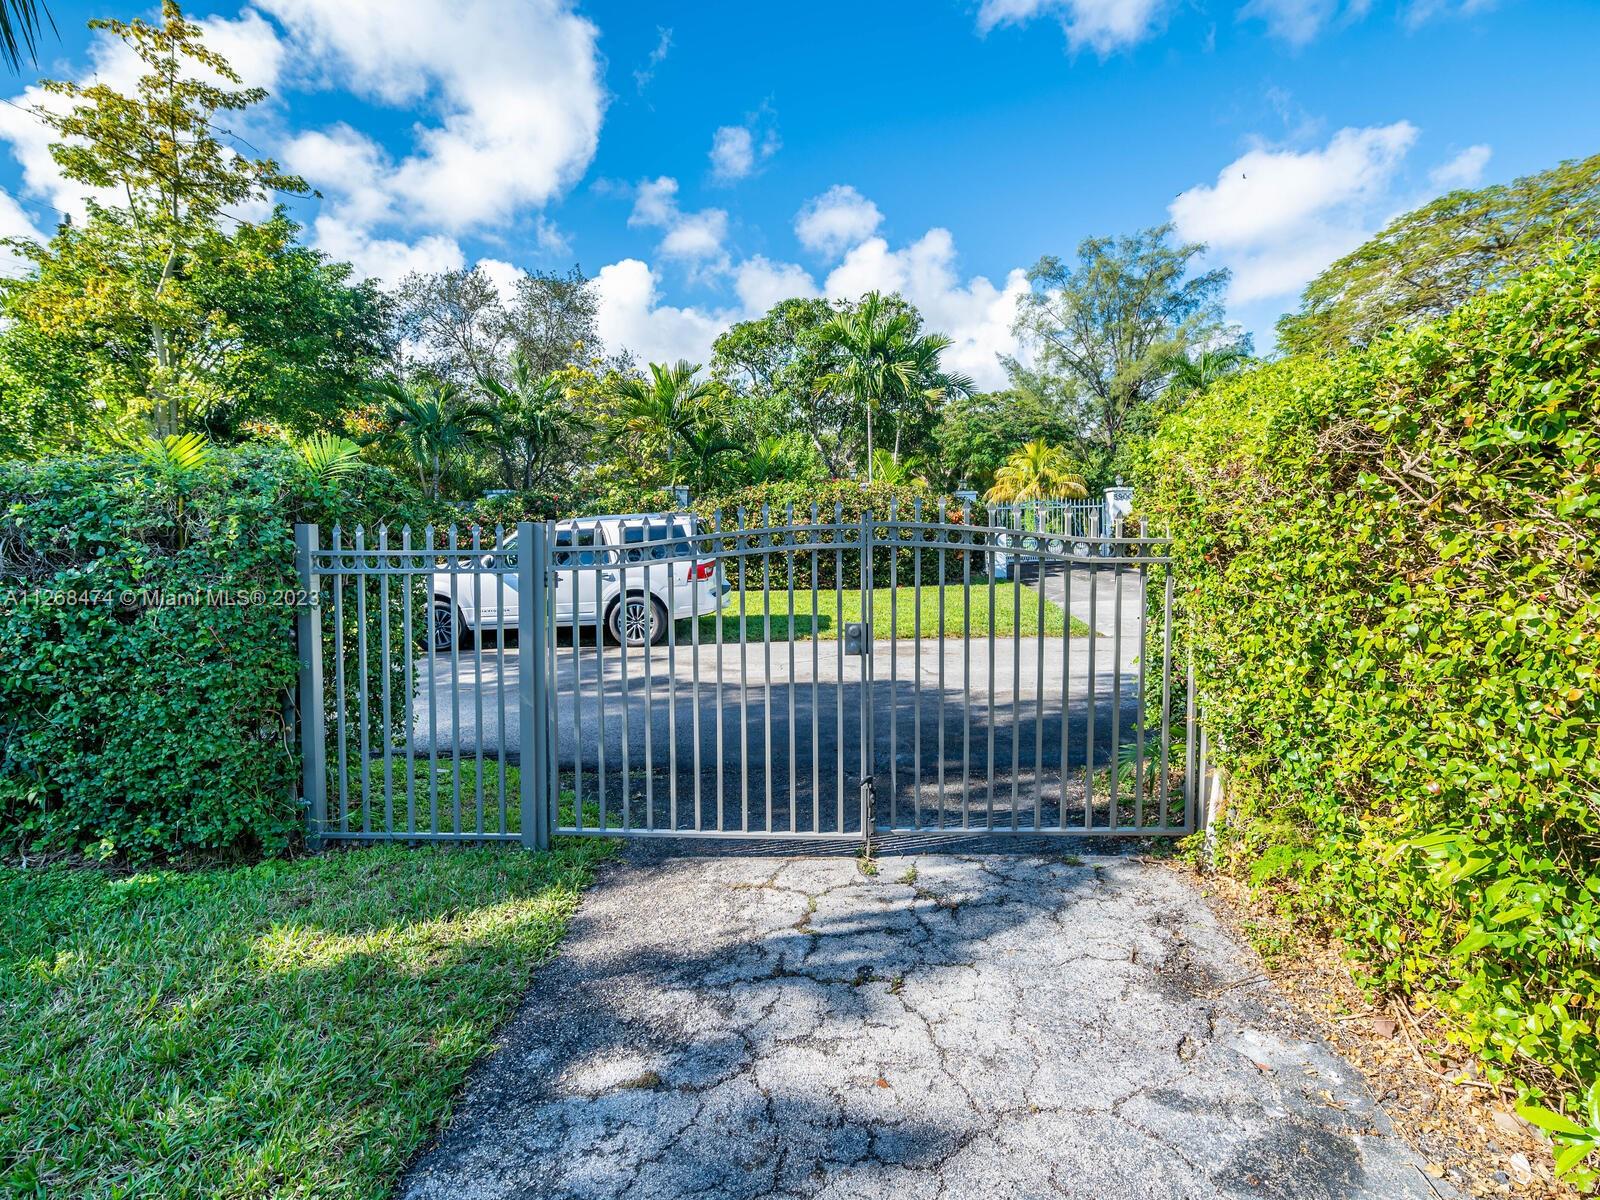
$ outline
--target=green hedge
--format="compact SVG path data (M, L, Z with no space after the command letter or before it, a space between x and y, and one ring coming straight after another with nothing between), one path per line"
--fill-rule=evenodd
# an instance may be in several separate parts
M197 852L244 854L281 850L301 828L294 796L298 751L282 715L296 680L293 521L427 520L407 486L380 468L361 468L331 485L314 479L285 450L255 447L214 453L206 464L178 481L130 455L0 465L0 854L83 851L141 859Z
M1172 527L1180 594L1201 670L1203 709L1234 797L1220 847L1225 865L1250 873L1299 917L1324 924L1355 952L1373 984L1430 1005L1495 1074L1559 1093L1600 1073L1600 602L1596 598L1596 522L1600 487L1600 252L1590 250L1542 269L1438 322L1334 360L1290 359L1213 387L1169 420L1147 451L1137 484L1145 514Z

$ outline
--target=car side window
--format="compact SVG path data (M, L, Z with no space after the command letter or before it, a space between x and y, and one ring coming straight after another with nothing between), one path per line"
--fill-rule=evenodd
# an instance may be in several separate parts
M558 567L593 566L597 560L594 548L599 544L598 531L592 527L573 529L557 530L552 562Z

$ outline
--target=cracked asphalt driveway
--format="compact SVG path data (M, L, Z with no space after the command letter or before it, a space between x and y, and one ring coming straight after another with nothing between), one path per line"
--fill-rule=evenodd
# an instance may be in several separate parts
M475 1072L448 1128L401 1182L402 1197L1045 1197L1431 1198L1446 1194L1396 1134L1354 1070L1297 1022L1181 874L1124 856L927 856L883 858L870 878L850 858L635 858L605 876L586 898L559 958L541 971L495 1054Z

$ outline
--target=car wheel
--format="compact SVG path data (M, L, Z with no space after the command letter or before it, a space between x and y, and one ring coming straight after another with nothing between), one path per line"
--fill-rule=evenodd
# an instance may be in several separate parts
M648 626L650 645L663 643L667 634L667 616L664 606L656 598L633 594L611 606L607 619L607 629L613 641L626 644L631 647L643 647L646 643L646 631Z
M436 651L447 652L459 644L464 644L463 635L465 631L465 624L457 607L447 599L437 597L432 604L431 631L433 646Z

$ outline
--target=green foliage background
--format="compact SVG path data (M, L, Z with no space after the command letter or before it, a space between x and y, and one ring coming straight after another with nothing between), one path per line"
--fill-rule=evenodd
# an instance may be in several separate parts
M1591 249L1541 268L1443 319L1333 359L1293 358L1218 384L1171 418L1146 450L1139 487L1144 515L1171 525L1182 606L1201 672L1202 707L1234 798L1219 848L1224 865L1250 873L1291 911L1342 938L1376 986L1428 1004L1496 1076L1557 1093L1600 1074L1600 679L1600 604L1594 590L1600 471L1600 251Z

